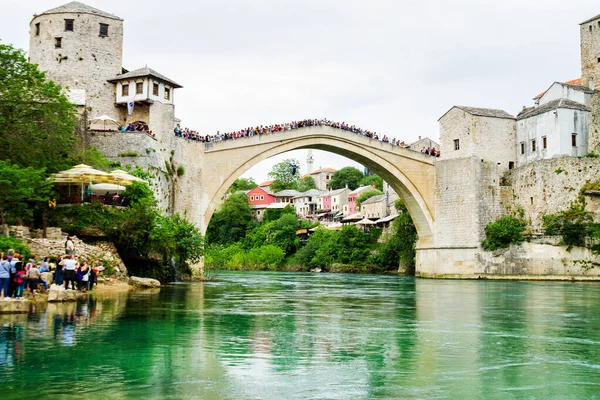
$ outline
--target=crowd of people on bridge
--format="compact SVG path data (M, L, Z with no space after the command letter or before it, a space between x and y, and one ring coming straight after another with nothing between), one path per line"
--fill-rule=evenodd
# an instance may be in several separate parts
M436 150L435 147L423 147L421 151L421 153L428 155L430 155L436 157L440 157L440 150Z
M262 125L255 127L249 127L232 132L222 133L218 131L213 135L202 135L196 131L188 128L182 128L178 125L175 127L174 132L176 136L189 140L205 143L217 142L227 140L234 140L259 135L274 134L279 132L283 132L305 127L320 126L327 126L349 132L383 142L402 147L407 147L404 142L394 138L392 139L385 135L382 136L375 132L357 127L354 125L350 125L344 122L335 122L325 119L306 119L304 120L272 125Z

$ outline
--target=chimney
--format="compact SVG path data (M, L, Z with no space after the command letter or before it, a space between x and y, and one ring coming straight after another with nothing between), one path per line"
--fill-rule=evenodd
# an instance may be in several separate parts
M595 85L594 83L594 79L595 78L591 77L589 79L589 89L594 90Z
M418 136L418 140L421 140L421 136Z

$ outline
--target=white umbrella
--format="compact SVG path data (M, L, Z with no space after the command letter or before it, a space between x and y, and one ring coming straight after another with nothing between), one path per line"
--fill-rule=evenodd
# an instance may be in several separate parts
M120 185L104 183L100 183L98 184L92 184L89 186L90 190L94 193L107 193L105 192L114 193L121 193L125 191L126 187Z
M95 122L102 121L104 124L104 130L106 130L106 122L108 121L113 123L117 125L119 125L118 121L106 115L103 115L92 119L90 119L90 122Z
M116 170L111 171L109 174L113 177L119 181L119 183L125 184L127 183L129 184L134 181L144 182L146 183L148 182L131 174L123 170L116 169Z
M377 223L366 218L365 218L361 220L357 222L356 221L356 225L374 225Z
M83 203L84 190L83 185L92 181L110 182L115 180L115 178L104 172L93 168L84 164L80 164L70 169L53 174L47 180L57 183L81 184L81 199Z

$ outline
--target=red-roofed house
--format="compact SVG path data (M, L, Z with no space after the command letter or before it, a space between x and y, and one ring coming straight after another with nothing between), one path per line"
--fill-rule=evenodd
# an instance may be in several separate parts
M265 210L267 206L276 201L276 198L267 187L259 186L247 192L248 202L253 211L253 215L256 220L261 220Z

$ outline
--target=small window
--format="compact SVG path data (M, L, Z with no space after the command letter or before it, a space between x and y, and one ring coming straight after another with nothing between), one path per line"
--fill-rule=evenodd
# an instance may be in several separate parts
M129 94L129 85L127 84L123 84L122 87L122 96L128 96Z
M514 168L514 161L509 161L509 170L515 169Z
M455 151L460 149L460 140L458 139L454 139L454 149Z
M531 151L534 152L536 151L536 140L532 140L531 143Z
M600 57L598 57L597 60L598 63L600 63Z
M260 198L260 200L264 200L264 195L261 195Z
M250 196L250 200L253 201L254 200L254 196Z
M57 37L56 39L55 37L55 48L62 48L62 39L61 37Z
M591 33L593 31L593 27L591 24L589 27L589 32Z
M520 153L522 154L525 154L525 144L526 143L522 142L520 144L520 151L521 149Z
M153 85L153 95L158 96L159 94L159 84L155 83Z
M542 138L542 147L543 149L547 149L547 138L548 137L544 136Z
M40 23L36 23L35 26L35 36L39 36L40 34Z
M572 145L573 147L577 147L577 135L578 134L574 133L572 135Z
M100 23L99 34L99 36L103 37L107 37L108 35L108 29L109 25L108 24L104 24Z
M142 94L143 92L143 82L140 82L136 83L136 94Z
M65 19L65 31L73 31L74 25L74 20L72 19Z
M170 88L166 88L165 86L164 99L169 100L170 100Z
M534 198L532 197L530 197L530 204L533 205L534 203Z

